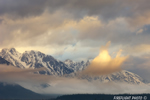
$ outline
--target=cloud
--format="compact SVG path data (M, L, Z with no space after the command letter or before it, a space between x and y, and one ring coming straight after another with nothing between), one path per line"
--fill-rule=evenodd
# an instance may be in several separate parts
M150 13L149 15L150 11L148 10L142 12L142 10L140 11L142 14L139 13L133 16L126 18L127 21L132 28L137 28L138 27L139 28L145 25L149 25L150 23L150 17L149 19L150 15ZM148 6L146 3L145 6ZM138 10L139 10L139 9L138 8ZM136 10L136 12L137 12L137 11Z
M65 80L60 80L56 82L51 83L51 86L44 89L39 89L41 90L35 89L31 86L29 85L23 85L25 86L30 89L31 89L36 92L40 93L51 94L78 94L82 93L80 94L85 94L90 93L88 94L98 93L115 94L126 93L130 93L134 94L139 93L149 93L150 91L149 92L150 87L147 85L136 85L120 83L116 83L110 82L106 83L102 83L98 81L89 82L85 80L73 79L63 79Z
M47 0L37 0L36 2L33 0L20 1L18 0L13 1L5 0L0 0L0 15L2 15L6 14L12 16L13 18L17 17L15 18L22 17L28 17L32 15L33 16L40 15L45 9L45 4Z
M149 92L150 87L147 85L135 85L120 83L109 82L107 83L102 83L99 81L94 81L90 82L86 80L76 78L59 77L46 75L34 74L32 73L38 71L43 70L43 68L41 69L22 69L12 66L4 65L0 65L0 81L2 82L15 83L19 84L24 87L38 93L53 94L66 94L85 93L109 93L113 94L124 93L149 93L150 91ZM40 84L42 84L45 83L50 84L50 86L46 88L42 88L41 89Z
M127 44L131 41L137 42L136 40L134 41L133 38L137 39L142 36L134 36L135 32L131 32L130 28L128 19L130 18L132 21L136 19L136 17L145 15L149 12L148 8L149 8L147 1L139 1L141 0L133 1L122 1L118 0L118 1L114 0L102 1L104 0L99 1L95 0L93 1L85 0L81 1L79 0L75 0L67 1L69 0L60 1L36 0L38 1L30 0L22 1L16 0L16 2L7 0L1 0L0 21L1 29L0 38L1 48L6 47L15 47L24 45L25 46L35 46L39 45L42 46L55 44L56 45L66 45L74 43L78 41L82 42L83 46L88 45L91 41L91 46L99 46L102 41L106 42L106 41L110 40L114 43L122 43ZM15 19L14 19L8 16L15 16ZM140 29L135 28L136 32ZM141 37L145 38L146 36ZM145 42L149 42L148 40Z
M35 17L35 16L27 18L22 19L18 19L14 20L9 18L5 16L2 16L3 21L1 24L1 33L0 32L1 40L1 47L8 46L6 47L20 46L24 45L25 46L34 46L39 45L58 44L65 44L72 43L73 39L72 40L73 36L69 33L70 31L69 29L65 28L64 24L65 22L64 16L62 16L62 13L64 12L56 12L52 14L47 13L47 11L46 11L40 16ZM69 18L66 17L66 20L69 20ZM1 34L3 33L5 33L6 34ZM64 32L62 31L65 30Z
M99 20L98 17L90 16L92 17L85 17L82 19L78 21L73 20L69 19L64 20L64 18L59 17L61 14L61 12L57 12L52 14L48 14L47 11L38 17L32 17L23 19L13 20L6 17L4 17L4 20L2 24L1 22L1 31L0 38L1 48L8 47L12 47L19 48L19 51L21 47L23 51L23 49L26 50L32 50L30 49L42 50L42 52L48 53L52 50L51 49L56 48L62 51L62 50L58 48L64 48L68 46L76 43L80 43L82 47L91 47L91 46L95 47L100 45L102 41L113 38L115 38L111 40L117 40L114 35L111 34L115 33L115 29L122 29L117 27L122 25L118 24L120 25L116 24L123 20L124 19L117 19L117 20L106 25ZM41 49L39 48L47 48L51 50L49 52ZM114 29L110 27L115 26ZM105 30L107 29L111 29L109 31ZM56 54L52 52L51 52L51 54ZM56 49L53 51L58 51ZM111 35L109 37L108 33L109 34ZM55 21L52 19L56 19ZM1 33L5 32L5 34ZM22 47L26 46L26 48ZM112 33L109 32L111 31ZM110 37L113 36L115 37ZM106 38L101 38L104 37Z
M130 36L133 37L133 33L129 28L127 23L124 18L121 17L113 20L111 20L106 23L102 21L102 20L97 17L91 16L93 17L86 17L82 19L84 20L80 20L77 24L77 29L79 32L78 37L77 35L77 39L83 42L84 43L82 44L86 44L86 42L88 46L90 42L94 41L97 41L94 43L92 43L92 45L97 46L99 46L99 43L103 41L107 42L109 40L113 41L112 42L117 44L118 42L120 43L124 43L128 42L126 41L131 39L126 37ZM86 26L85 24L86 22ZM87 42L88 40L89 42ZM84 42L85 40L85 43Z
M42 78L43 75L34 74L34 72L40 71L42 70L46 70L45 68L31 69L22 69L9 65L0 65L0 81L2 82L15 83L22 82L37 83L35 82L42 83L47 82L45 78L44 77Z
M137 31L136 34L139 34L143 32L143 29L141 29Z
M95 0L92 1L88 0L64 0L63 1L57 0L53 1L45 0L35 0L37 1L31 0L21 1L17 0L13 1L7 0L1 0L0 3L0 15L8 15L14 18L18 18L19 17L23 18L26 17L39 16L46 10L50 11L48 12L50 13L54 13L60 10L66 13L74 19L78 19L77 20L82 18L85 16L99 16L100 19L101 17L103 21L106 21L118 18L119 17L125 17L132 26L137 25L148 23L150 22L146 22L146 19L148 19L149 9L149 1L147 0L140 1L140 0L133 1L127 0L123 1L117 0L106 0L108 1L102 0L99 1Z
M148 44L138 44L140 45L136 45L131 47L126 48L125 50L132 55L138 55L136 56L142 55L148 53L150 53L150 45Z
M98 75L102 75L109 74L115 72L122 70L120 69L122 64L127 58L129 56L120 57L121 53L122 50L120 50L117 54L115 58L113 58L109 55L108 50L108 46L110 45L110 41L105 45L107 46L103 46L101 47L99 55L93 59L90 65L82 72L80 72L84 75L94 75L94 76Z

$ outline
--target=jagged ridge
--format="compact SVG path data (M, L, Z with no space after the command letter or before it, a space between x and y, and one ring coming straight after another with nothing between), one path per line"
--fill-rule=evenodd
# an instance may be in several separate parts
M13 65L20 68L37 68L44 67L47 69L45 70L37 72L40 74L51 75L57 75L62 76L67 74L67 77L74 77L76 76L76 72L84 70L90 63L89 61L85 61L75 62L71 60L68 59L63 62L58 60L53 57L49 55L47 55L38 51L32 51L34 50L28 51L26 51L22 54L15 50L15 48L10 48L12 49L2 49L1 53L0 51L0 56L9 62ZM144 84L145 81L142 78L135 74L128 71L123 70L123 71L115 73L108 75L99 76L92 78L94 77L87 76L83 76L82 79L86 79L89 81L98 80L102 82L112 82L110 81L117 82L125 82L131 84Z
M49 55L45 55L45 54L38 51L26 51L22 54L18 52L13 48L9 49L2 49L1 53L0 51L0 56L11 63L13 65L19 68L34 68L32 69L37 68L44 67L48 70L44 70L39 72L40 74L53 75L60 75L69 74L73 72L74 72L74 70L70 68L64 63L61 61L57 60L51 56Z

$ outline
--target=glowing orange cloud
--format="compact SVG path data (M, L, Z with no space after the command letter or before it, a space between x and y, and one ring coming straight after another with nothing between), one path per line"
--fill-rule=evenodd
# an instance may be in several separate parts
M100 48L100 52L98 56L93 59L91 63L83 72L83 74L90 75L95 75L93 76L98 75L103 75L112 73L118 71L122 70L121 69L120 67L125 60L126 60L128 56L122 56L124 57L119 56L121 55L121 51L123 50L120 50L117 54L115 58L113 58L109 55L108 50L109 44L110 46L110 41L105 45L107 46L103 46Z

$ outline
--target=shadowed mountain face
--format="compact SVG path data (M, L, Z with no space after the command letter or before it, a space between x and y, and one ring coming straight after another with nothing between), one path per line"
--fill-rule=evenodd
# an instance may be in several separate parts
M12 49L2 49L2 52L1 50L0 54L2 61L1 60L2 64L4 62L9 63L9 61L12 65L22 69L26 68L32 68L34 69L44 67L47 69L45 70L39 71L36 73L41 74L48 75L61 76L65 75L67 77L76 77L78 73L76 72L82 71L87 68L87 66L91 63L88 61L83 61L75 62L71 60L68 59L63 62L64 61L60 61L49 55L47 55L38 51L32 51L34 50L28 51L26 51L23 53L22 54L15 50L15 48L10 48ZM131 72L123 70L123 71L118 72L110 74L111 75L105 75L99 76L93 77L95 78L88 76L84 76L80 78L85 79L87 80L90 81L98 80L98 81L106 83L107 82L121 82L131 84L145 84L145 80L144 80L139 76Z
M0 82L0 99L34 99L47 98L51 98L47 96L44 96L40 94L35 93L30 90L24 88L19 85L13 84L9 84Z
M0 64L5 64L9 65L11 63L1 57L0 58Z

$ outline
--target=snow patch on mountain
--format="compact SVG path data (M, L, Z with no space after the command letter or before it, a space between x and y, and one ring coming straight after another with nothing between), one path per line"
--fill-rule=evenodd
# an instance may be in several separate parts
M2 49L1 53L0 51L0 56L11 63L13 65L20 68L25 68L25 66L26 64L20 60L21 56L21 53L20 53L15 50L15 48L8 49L6 48L4 49Z
M61 61L57 60L53 57L49 55L45 55L45 54L38 51L32 51L34 50L28 51L26 51L22 54L16 51L15 48L9 48L11 49L4 48L6 49L2 49L1 53L0 51L0 56L11 63L13 65L20 68L34 68L32 69L44 67L47 69L42 71L36 72L40 74L51 75L59 75L61 76L65 74L69 74L73 72L74 72L74 70L66 65L66 64Z
M73 72L81 71L85 69L90 63L89 60L85 61L75 62L71 60L68 59L63 62L75 71Z

